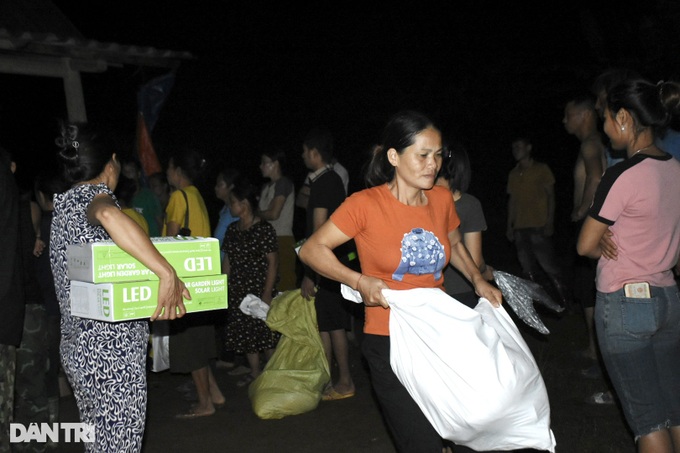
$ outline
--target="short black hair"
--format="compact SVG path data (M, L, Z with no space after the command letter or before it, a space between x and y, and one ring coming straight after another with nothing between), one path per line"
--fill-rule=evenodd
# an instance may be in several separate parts
M122 201L127 207L131 207L133 198L136 190L136 185L134 181L130 178L126 177L121 174L119 177L117 185L114 193L118 199Z
M321 126L311 129L304 138L303 143L308 149L316 149L319 153L324 163L329 164L333 161L333 137L331 131L326 127Z
M590 110L595 112L596 97L590 93L584 93L573 96L566 104L572 104L577 107L581 109Z

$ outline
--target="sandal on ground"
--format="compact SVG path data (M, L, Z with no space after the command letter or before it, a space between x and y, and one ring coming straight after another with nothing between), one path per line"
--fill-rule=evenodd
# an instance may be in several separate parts
M246 374L238 381L236 385L239 387L242 387L247 386L255 380L255 377L250 374Z
M615 402L614 395L613 397L612 393L607 391L608 392L597 392L586 398L586 403L596 405L613 405Z
M189 413L194 413L197 411L198 405L198 401L190 406ZM213 406L215 409L216 410L220 408L225 406L226 402L226 399L223 403L219 404L213 403Z
M337 392L334 388L330 388L330 389L323 393L321 399L324 401L333 401L340 400L348 398L355 396L355 391L351 391L347 393L341 393Z
M203 417L211 416L215 414L215 411L207 413L203 413L195 412L194 409L190 409L188 412L175 415L175 418L181 420L188 420Z

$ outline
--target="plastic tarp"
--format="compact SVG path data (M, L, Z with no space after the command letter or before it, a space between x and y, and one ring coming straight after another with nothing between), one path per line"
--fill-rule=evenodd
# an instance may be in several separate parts
M544 334L550 334L549 330L544 324L538 315L534 307L534 300L548 308L558 313L564 311L564 308L557 304L539 284L502 271L494 270L493 274L495 282L502 293L505 299L518 317L529 326Z

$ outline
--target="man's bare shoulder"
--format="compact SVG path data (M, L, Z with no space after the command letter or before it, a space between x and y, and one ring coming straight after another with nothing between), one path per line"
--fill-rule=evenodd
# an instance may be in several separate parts
M602 138L600 134L593 134L582 141L580 149L580 154L584 159L601 157L605 151L605 147Z

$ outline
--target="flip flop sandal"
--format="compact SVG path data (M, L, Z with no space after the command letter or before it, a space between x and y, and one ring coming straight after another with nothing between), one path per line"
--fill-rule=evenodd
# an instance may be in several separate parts
M333 401L345 399L355 396L355 391L341 394L334 389L332 387L329 391L322 394L322 401Z
M209 413L197 413L193 411L193 409L189 411L190 412L175 415L175 418L181 420L188 420L203 417L211 416L215 414L215 412Z

